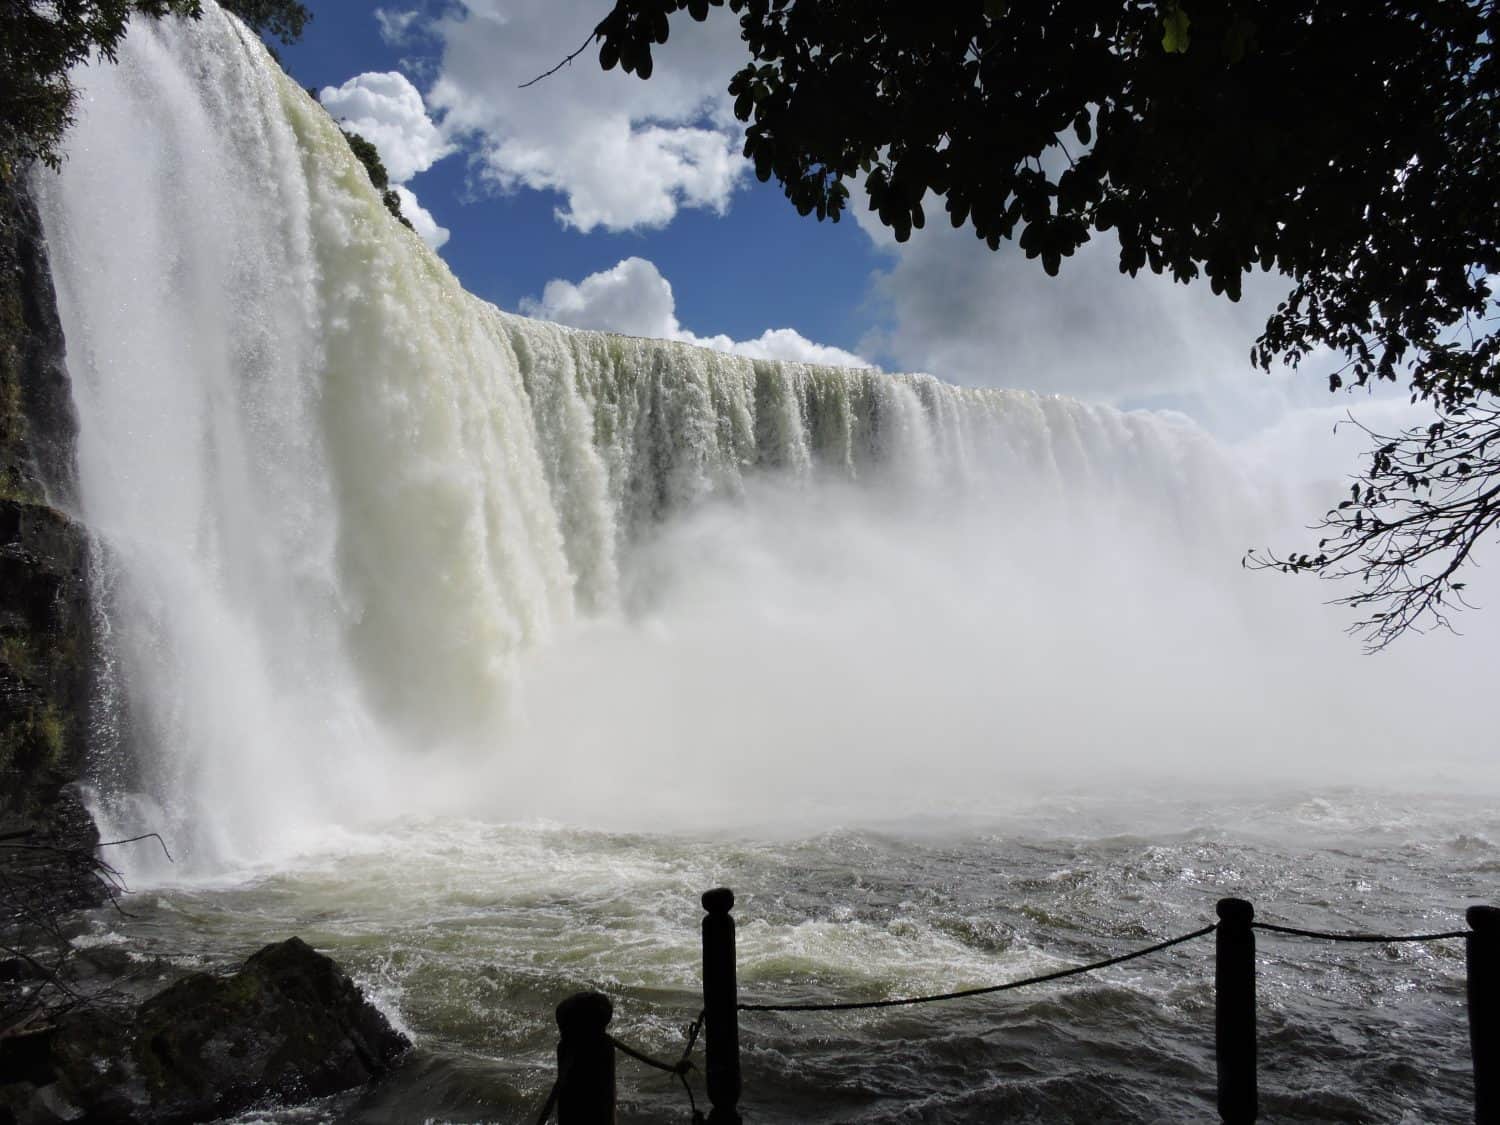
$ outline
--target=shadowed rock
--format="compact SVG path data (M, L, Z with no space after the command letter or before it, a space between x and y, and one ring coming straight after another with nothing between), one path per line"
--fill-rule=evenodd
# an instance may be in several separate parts
M228 978L201 973L186 977L145 1002L132 1018L97 1009L71 1016L46 1032L0 1040L0 1125L49 1125L65 1121L150 1125L164 1125L211 1120L262 1101L296 1102L359 1086L390 1071L410 1046L332 960L294 938L260 950Z
M0 928L11 945L22 941L12 929L22 915L55 917L65 910L98 902L103 892L91 868L69 861L64 851L91 852L99 838L73 784L82 776L89 749L88 725L95 688L96 645L88 573L90 543L82 526L64 512L76 495L75 439L77 430L45 240L34 204L21 182L7 182L0 169L0 839L25 838L27 847L0 848Z

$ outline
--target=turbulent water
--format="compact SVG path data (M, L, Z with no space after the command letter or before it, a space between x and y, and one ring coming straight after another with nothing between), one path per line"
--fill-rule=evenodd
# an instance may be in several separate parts
M736 887L741 997L759 1003L885 998L991 984L1121 953L1206 924L1220 895L1251 893L1264 920L1334 929L1424 932L1461 928L1461 906L1500 874L1500 818L1491 802L1423 794L1375 799L1346 789L1233 801L1220 794L1065 793L979 827L943 824L889 831L837 829L792 840L627 833L455 819L405 821L247 880L146 891L131 899L132 921L101 917L89 942L135 941L143 989L158 979L157 956L179 965L221 965L274 935L296 932L345 963L417 1039L415 1058L381 1087L303 1109L246 1114L239 1122L532 1122L555 1074L553 1004L576 989L602 988L615 999L615 1035L664 1059L681 1052L683 1026L698 1012L698 894L721 881ZM748 1122L1199 1122L1214 1119L1212 938L1075 981L920 1009L740 1018ZM1341 946L1259 935L1260 1093L1265 1121L1422 1123L1471 1121L1462 944ZM619 1068L622 1122L688 1121L687 1099L674 1080L622 1059Z
M144 892L124 930L155 957L218 964L293 930L349 961L417 1039L417 1059L383 1089L315 1112L357 1120L520 1120L548 1083L549 1008L572 988L601 985L617 997L621 1031L662 1052L691 1013L696 893L724 881L741 892L745 989L768 997L875 996L988 982L1197 927L1220 893L1242 893L1305 923L1446 927L1463 903L1491 894L1497 825L1482 801L1439 794L1494 789L1490 733L1470 714L1487 669L1476 645L1439 637L1422 654L1364 665L1307 594L1237 571L1239 552L1282 527L1278 498L1188 420L908 376L748 360L667 343L569 330L505 314L464 292L442 262L390 218L331 119L211 3L201 23L138 23L114 66L88 70L63 173L39 181L80 419L81 514L99 539L95 578L110 657L96 727L95 807L111 832L161 831L178 862L138 847L121 862ZM747 1098L758 1120L1201 1120L1211 1082L1204 947L1189 947L1087 984L947 1011L756 1022L747 1028ZM1267 966L1267 1103L1289 1120L1457 1120L1465 1084L1454 950L1308 951ZM670 1082L627 1076L630 1120L681 1111ZM100 918L93 942L118 940L120 921Z

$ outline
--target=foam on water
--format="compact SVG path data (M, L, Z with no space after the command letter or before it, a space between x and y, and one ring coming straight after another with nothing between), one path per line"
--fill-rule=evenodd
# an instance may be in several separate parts
M1245 800L1223 791L1111 794L1086 784L975 827L946 825L921 836L843 830L790 839L586 831L558 825L505 825L446 817L388 825L379 836L227 887L174 886L135 897L129 918L100 911L91 943L126 930L139 953L185 968L227 967L273 934L297 933L346 964L415 1037L418 1053L376 1091L301 1110L261 1110L240 1121L531 1121L554 1076L554 1003L579 988L602 988L615 1000L614 1034L665 1059L680 1050L682 1025L698 1011L698 893L717 883L736 887L740 993L752 1003L876 999L992 984L1123 952L1206 924L1220 895L1252 894L1262 918L1316 928L1418 932L1454 928L1467 899L1494 879L1496 847L1461 838L1500 834L1493 805L1470 798L1396 798L1337 788ZM764 1121L970 1121L1029 1115L1032 1120L1200 1122L1213 1106L1211 938L1068 982L953 1004L808 1016L744 1015L745 1109ZM1388 947L1340 946L1261 935L1258 957L1265 1113L1282 1122L1458 1120L1466 1110L1462 943ZM672 1078L621 1064L622 1122L685 1117L684 1097Z

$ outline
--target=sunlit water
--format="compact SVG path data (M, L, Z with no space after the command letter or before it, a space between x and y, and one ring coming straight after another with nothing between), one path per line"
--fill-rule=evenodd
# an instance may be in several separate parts
M346 963L417 1043L408 1065L379 1087L280 1118L385 1122L531 1120L552 1079L553 1005L575 989L599 987L616 999L618 1035L668 1057L696 1010L698 895L719 883L737 891L743 994L767 1001L877 998L982 985L1121 952L1205 924L1220 895L1251 897L1266 917L1304 925L1403 931L1453 928L1500 873L1492 717L1494 614L1365 662L1312 590L1238 569L1247 545L1304 543L1302 524L1330 495L1287 496L1187 419L909 376L768 362L530 322L482 303L387 213L330 118L211 2L201 22L136 26L114 67L88 68L64 169L38 178L79 416L80 514L94 533L105 692L95 722L94 805L110 837L161 831L177 863L141 844L111 854L136 887L128 918L101 913L84 942L131 942L147 990L170 967L229 967L264 943L296 933ZM749 1121L1203 1121L1212 1111L1210 948L1205 942L1037 991L892 1012L743 1019ZM1459 948L1333 946L1262 939L1262 1095L1268 1120L1421 1122L1465 1119L1468 1084ZM683 1120L684 1094L664 1076L621 1062L625 1121ZM1258 457L1300 480L1295 458L1262 448Z
M1263 920L1320 928L1406 933L1461 928L1463 907L1492 893L1500 869L1500 817L1492 804L1454 795L1394 796L1330 789L1254 800L1142 794L1062 795L983 820L895 824L775 840L710 835L604 834L551 825L405 821L271 871L243 874L218 885L144 891L128 903L134 919L100 916L96 935L128 934L150 980L156 955L178 966L227 966L271 938L297 933L344 963L417 1044L404 1068L375 1088L298 1110L264 1109L238 1121L531 1122L555 1075L553 1005L577 989L602 989L614 999L616 1035L660 1057L675 1058L698 1005L698 895L719 883L736 889L741 999L764 1002L886 998L989 984L1112 955L1205 925L1219 896L1250 896ZM892 1012L741 1016L747 1122L1203 1121L1212 1118L1212 938L1077 979L1007 994ZM1458 1122L1472 1114L1461 945L1339 945L1258 935L1261 1098L1265 1120L1311 1122ZM687 1099L674 1080L623 1059L618 1066L622 1121L687 1121Z

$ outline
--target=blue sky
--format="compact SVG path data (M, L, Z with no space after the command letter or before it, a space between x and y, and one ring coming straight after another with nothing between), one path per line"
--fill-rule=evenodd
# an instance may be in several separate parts
M679 320L698 334L756 338L768 327L792 327L811 339L853 351L874 320L869 279L880 258L871 240L852 222L817 224L797 217L776 188L741 172L725 197L723 213L706 206L679 205L669 222L621 222L584 231L559 221L553 212L567 205L567 190L500 186L486 180L476 163L487 137L456 137L457 149L408 181L423 205L450 235L439 251L470 290L512 311L526 298L539 298L549 280L579 280L634 256L652 261L672 283ZM312 0L313 19L300 43L280 50L284 65L301 83L319 90L339 86L364 73L401 72L425 96L442 71L446 44L433 27L433 15L450 6L372 5L354 0ZM577 47L608 5L558 2L547 4L474 4L473 12L498 12L518 21L535 14L539 40L556 43L555 53L528 50L519 57L535 59L540 72ZM542 106L572 93L577 71L599 69L590 51L569 68L519 96ZM455 5L469 28L504 38L506 27ZM392 35L392 19L419 12L399 37ZM610 75L628 96L643 83L622 75ZM513 65L514 86L535 75Z
M691 340L751 354L873 364L888 370L923 370L960 384L1020 387L1120 405L1183 410L1223 436L1239 441L1306 409L1343 411L1311 375L1261 374L1248 365L1248 348L1283 286L1274 279L1253 278L1240 305L1154 277L1121 278L1112 243L1091 244L1052 279L1010 245L992 253L970 235L939 221L900 247L859 206L838 225L798 216L774 185L759 184L740 155L741 137L723 88L744 57L733 16L717 8L703 26L679 18L649 82L598 68L594 48L538 86L518 88L580 46L610 0L308 0L314 17L301 42L280 52L294 78L321 92L325 107L380 146L425 236L470 290L504 308L585 327Z

